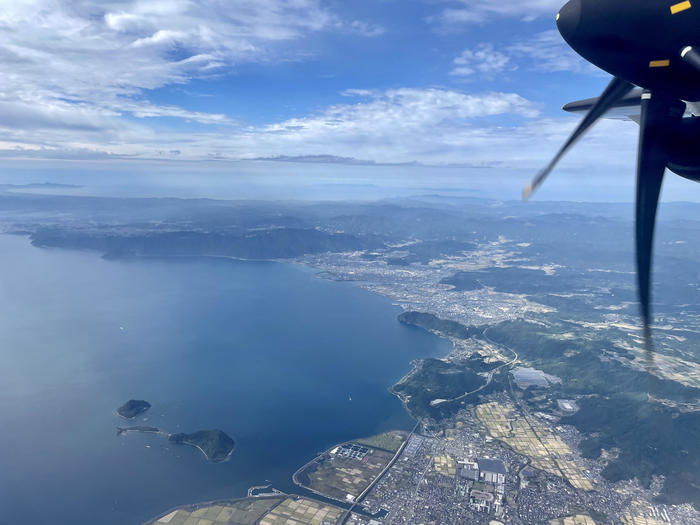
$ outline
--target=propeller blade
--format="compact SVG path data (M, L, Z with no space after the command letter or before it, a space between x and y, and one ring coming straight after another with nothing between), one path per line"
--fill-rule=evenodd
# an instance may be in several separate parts
M593 106L550 163L542 170L537 175L523 190L523 200L527 199L542 183L567 151L571 148L578 139L587 132L589 128L621 99L634 88L634 85L620 78L614 77Z
M656 215L661 186L667 162L667 158L663 144L658 124L658 109L652 105L650 93L644 93L642 97L640 127L640 134L638 150L636 202L636 256L638 291L643 322L646 330L650 323L650 284L652 257L652 249Z
M653 104L651 94L645 91L642 95L641 106L640 130L638 149L635 224L635 237L637 281L645 351L645 366L648 374L650 395L656 392L656 375L657 369L654 358L654 349L651 328L651 277L653 253L653 241L659 197L668 159L664 147L661 121L665 108L655 98Z
M636 204L636 257L638 289L645 339L647 343L647 350L651 352L651 278L653 242L657 210L661 187L668 160L666 141L668 130L676 124L680 124L686 105L681 101L645 91L642 95L641 106L640 132L638 150Z

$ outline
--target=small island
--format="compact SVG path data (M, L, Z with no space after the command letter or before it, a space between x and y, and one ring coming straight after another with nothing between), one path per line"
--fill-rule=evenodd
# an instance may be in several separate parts
M235 443L233 439L221 430L202 430L190 434L182 433L171 434L168 438L172 443L190 445L199 449L209 461L218 462L228 459L235 447Z
M151 407L150 403L144 400L132 400L134 399L128 401L123 405L117 409L117 414L126 419L132 419L137 416L147 411Z
M121 435L128 432L156 433L161 433L160 429L156 427L146 426L134 426L130 427L117 427L117 435Z

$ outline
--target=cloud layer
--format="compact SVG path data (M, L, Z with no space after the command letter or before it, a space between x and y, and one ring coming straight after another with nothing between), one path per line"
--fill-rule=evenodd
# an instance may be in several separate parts
M384 91L348 90L349 103L331 106L313 115L260 126L228 126L226 133L215 131L186 132L157 132L136 123L117 129L86 128L72 131L70 141L64 140L62 130L42 130L45 144L33 144L30 149L4 151L5 156L72 158L126 157L148 159L156 158L197 160L208 159L228 160L328 155L386 163L418 162L435 165L461 164L466 166L534 169L544 163L575 126L577 118L547 119L540 116L540 105L513 93L465 93L452 90L404 88ZM619 152L633 151L637 127L629 122L606 122L598 125L599 133L594 133L580 144L569 165L582 167L597 157L607 166L620 167L630 163L624 155L613 157L602 154L612 148Z
M540 117L542 105L508 90L489 92L476 88L468 92L443 86L382 89L346 89L343 102L254 126L242 124L232 115L194 111L172 104L152 102L148 96L152 90L214 76L248 62L274 63L301 59L299 46L293 45L321 33L353 35L360 40L375 37L385 31L379 25L338 15L320 0L125 0L68 2L55 0L28 0L24 2L6 2L0 13L0 65L5 73L0 91L0 155L6 158L100 158L231 159L334 156L392 163L414 162L528 168L542 163L551 143L553 151L574 125L575 118L547 119ZM546 70L584 71L581 61L565 48L554 32L544 32L519 42L504 45L480 44L464 50L444 73L446 77L497 78L527 63ZM440 15L454 22L469 23L499 17L523 17L549 13L554 7L550 0L528 0L518 3L458 1L438 3ZM601 125L615 128L615 148L624 148L636 130L618 123ZM595 133L584 150L596 144ZM193 125L168 125L174 121Z
M556 30L550 30L537 33L530 37L511 43L505 42L497 46L491 43L482 43L472 48L464 50L453 62L454 66L450 75L461 77L470 77L476 79L493 79L506 72L516 70L518 63L527 69L548 72L568 72L580 74L605 75L602 71L586 61L567 46Z
M0 94L0 122L13 125L18 117L25 116L24 121L34 127L102 128L119 125L111 117L128 114L137 118L156 117L184 118L207 124L229 122L224 115L193 112L177 107L154 105L141 96L144 91L208 76L245 61L267 61L294 58L283 44L315 32L329 30L370 35L380 34L381 29L359 21L346 21L322 6L319 0L151 0L61 2L54 0L26 0L21 2L4 2L0 14L0 66L5 73Z

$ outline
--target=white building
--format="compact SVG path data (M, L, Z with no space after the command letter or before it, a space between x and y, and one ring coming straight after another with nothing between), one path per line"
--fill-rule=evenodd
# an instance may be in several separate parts
M500 460L484 458L476 460L478 461L479 475L479 481L501 485L505 483L506 470L504 463Z

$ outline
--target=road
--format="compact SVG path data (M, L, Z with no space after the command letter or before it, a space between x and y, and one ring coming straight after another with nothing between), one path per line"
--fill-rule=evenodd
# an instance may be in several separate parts
M394 464L411 438L419 427L420 422L417 422L394 456L386 466L364 490L355 500L352 505L347 511L345 515L340 521L340 525L344 524L350 516L355 507L358 506L361 501L378 482L384 475Z
M494 342L490 339L486 333L488 331L488 327L483 333L484 338L490 343L495 346L508 349L508 351L512 352L514 357L510 361L500 365L488 373L488 375L486 383L474 390L463 394L457 397L443 401L449 403L463 400L467 397L476 393L482 390L488 386L497 372L504 367L511 366L518 360L518 354L514 350Z

